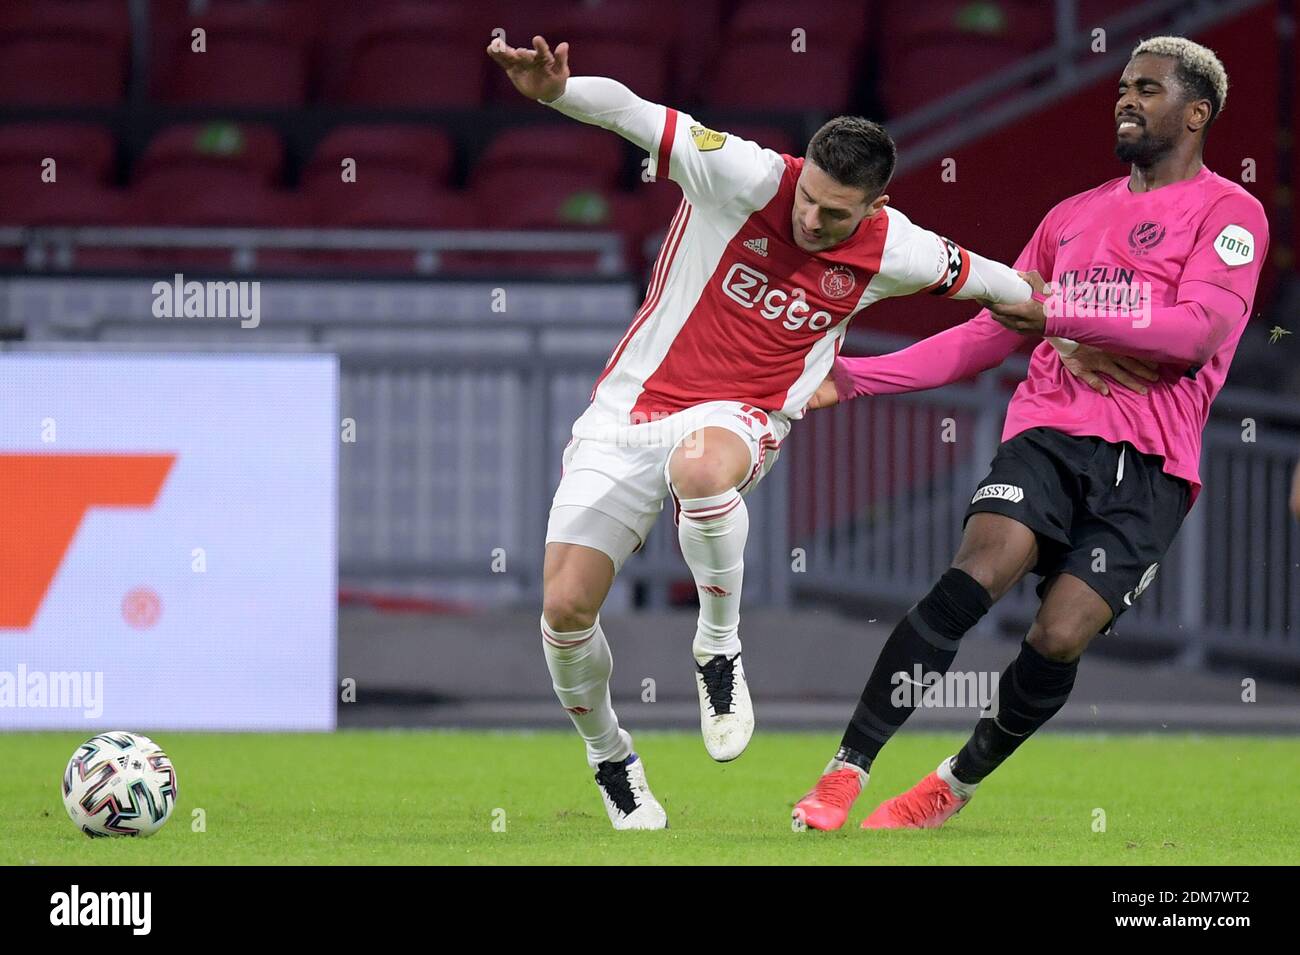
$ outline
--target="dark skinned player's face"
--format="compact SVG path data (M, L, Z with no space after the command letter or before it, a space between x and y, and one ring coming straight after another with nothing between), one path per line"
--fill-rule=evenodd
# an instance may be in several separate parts
M1173 57L1144 54L1130 60L1121 76L1115 109L1116 131L1116 154L1122 161L1142 167L1149 167L1170 153L1183 136L1195 135L1208 117L1208 107L1204 100L1190 100L1176 76L1177 61Z

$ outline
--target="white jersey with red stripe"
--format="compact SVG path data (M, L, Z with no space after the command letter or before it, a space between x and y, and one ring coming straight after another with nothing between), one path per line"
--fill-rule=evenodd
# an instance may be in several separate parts
M685 113L640 99L615 81L594 77L570 77L565 94L547 105L581 120L615 130L649 152L651 176L672 178L684 193L656 261L644 301L595 384L589 408L574 425L574 436L618 440L630 430L711 401L736 401L788 419L800 419L809 400L830 371L852 317L878 300L928 290L938 295L1026 300L1031 290L1011 269L983 260L890 208L862 221L851 237L824 252L808 253L793 242L792 216L796 184L804 159L778 153L741 138L705 128ZM971 281L973 258L984 269L979 281Z

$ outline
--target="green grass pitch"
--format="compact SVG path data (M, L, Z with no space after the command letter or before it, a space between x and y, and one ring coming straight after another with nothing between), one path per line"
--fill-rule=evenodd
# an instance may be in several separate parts
M332 735L156 734L177 768L181 800L166 828L150 839L88 839L72 826L62 807L58 785L64 765L85 735L62 733L0 735L0 808L3 812L0 864L426 864L430 863L671 864L714 863L794 864L1039 863L1070 864L1294 864L1300 860L1300 831L1294 816L1300 780L1300 738L1175 735L1041 735L1030 741L985 783L969 807L939 832L863 832L857 825L880 801L907 788L961 744L965 735L902 733L881 754L867 789L842 832L794 834L789 825L790 806L810 786L838 741L833 734L763 732L761 727L747 753L733 764L713 764L695 733L646 732L635 735L651 785L669 813L669 831L617 833L610 828L575 735L565 732L343 731ZM207 831L195 831L195 809L204 810ZM1106 831L1095 831L1101 810Z

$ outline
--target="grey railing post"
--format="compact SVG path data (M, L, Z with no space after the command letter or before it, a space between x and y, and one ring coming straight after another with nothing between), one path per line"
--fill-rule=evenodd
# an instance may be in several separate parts
M1202 501L1199 506L1194 506L1185 519L1179 534L1182 558L1179 577L1178 621L1186 642L1178 658L1179 664L1191 668L1202 668L1206 658L1206 639L1204 607L1207 584L1205 572L1206 564L1207 531L1206 520L1208 502ZM1203 474L1208 465L1203 449L1201 467Z
M763 531L766 536L767 543L765 559L766 571L764 582L767 593L765 602L775 608L786 608L790 605L792 587L791 580L789 527L791 490L788 472L792 463L788 454L784 466L778 461L763 481L763 485L771 484L762 489L770 503L764 508L766 526Z
M552 455L550 399L551 379L555 370L542 359L542 329L532 328L533 353L540 358L524 375L523 391L527 398L527 406L523 411L527 423L525 447L523 451L527 491L521 495L522 541L536 541L539 546L534 546L523 565L528 568L526 586L537 602L540 613L545 545L544 541L549 509L549 496L558 478L557 459Z
M1079 28L1077 5L1076 0L1056 0L1055 9L1055 22L1057 57L1057 78L1062 84L1069 83L1073 78L1076 71L1073 59L1073 44L1076 32Z

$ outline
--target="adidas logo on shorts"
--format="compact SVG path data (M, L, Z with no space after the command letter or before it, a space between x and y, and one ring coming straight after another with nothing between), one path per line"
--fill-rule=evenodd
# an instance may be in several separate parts
M971 504L990 498L1002 499L1012 502L1021 502L1025 496L1022 487L1006 484L989 484L978 489L971 500Z

